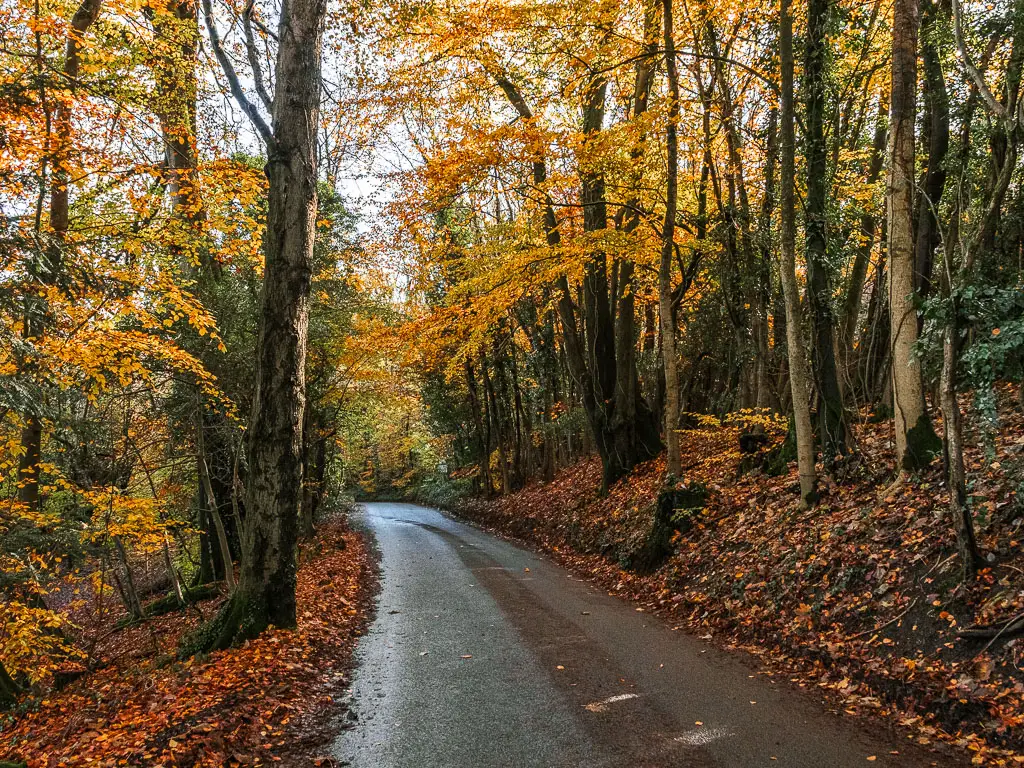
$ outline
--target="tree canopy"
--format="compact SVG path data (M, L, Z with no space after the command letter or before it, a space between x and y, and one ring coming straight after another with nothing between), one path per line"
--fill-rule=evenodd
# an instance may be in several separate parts
M819 484L844 483L864 466L854 427L868 421L891 423L891 488L941 458L965 581L982 565L963 454L965 423L985 440L997 417L995 385L1024 383L1024 221L1021 165L1023 0L688 2L637 0L386 0L376 3L155 0L3 0L0 9L0 288L0 703L89 661L88 630L65 609L70 602L142 621L148 596L162 590L183 606L193 589L218 581L233 597L183 645L182 653L221 647L295 621L296 544L345 495L451 500L464 494L505 495L596 453L604 491L667 449L666 487L684 483L677 432L711 417L742 425L739 450L757 454L766 471L798 473L800 509L817 503Z

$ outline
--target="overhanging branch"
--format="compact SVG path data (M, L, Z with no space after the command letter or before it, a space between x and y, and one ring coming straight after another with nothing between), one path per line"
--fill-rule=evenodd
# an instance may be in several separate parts
M203 0L204 18L215 55L227 79L233 97L247 116L270 150L276 143L271 129L256 107L245 93L233 64L224 49L213 15L212 0Z

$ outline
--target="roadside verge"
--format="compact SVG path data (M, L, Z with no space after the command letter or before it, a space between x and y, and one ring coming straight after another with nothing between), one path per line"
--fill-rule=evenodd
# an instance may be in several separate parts
M612 488L607 496L599 496L600 465L593 459L564 470L550 483L535 483L502 498L465 501L455 511L460 517L549 552L564 565L694 633L754 654L804 688L818 689L833 709L884 720L921 745L949 744L966 751L978 765L1024 765L1024 643L1008 636L992 644L959 636L961 627L995 622L1020 610L1024 561L1014 517L992 515L978 521L983 547L996 557L970 589L957 583L953 530L943 516L945 500L938 466L884 498L879 497L883 471L868 460L841 486L828 485L821 505L809 512L797 512L791 473L775 478L759 472L739 474L735 435L725 431L683 444L689 467L684 476L708 489L705 507L688 513L671 538L668 555L651 569L631 569L632 554L646 545L655 521L664 460L653 460ZM984 469L981 457L970 457L982 468L974 491L984 498L1007 500L1006 477ZM858 435L866 453L885 442L880 428L870 425ZM1011 430L1001 448L1016 444Z
M297 768L330 764L326 754L340 710L358 637L365 631L373 601L377 567L364 535L350 529L339 517L323 524L314 541L303 546L298 573L298 627L293 630L271 630L242 646L180 662L174 656L179 639L216 610L223 596L201 603L195 612L166 614L129 628L117 629L112 620L97 669L35 701L27 702L0 730L0 756L25 762L31 768L58 766L159 765L189 767L284 765Z

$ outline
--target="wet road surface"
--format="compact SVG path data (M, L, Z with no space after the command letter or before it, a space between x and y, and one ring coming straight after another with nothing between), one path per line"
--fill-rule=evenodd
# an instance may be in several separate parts
M727 652L678 630L581 580L545 559L427 508L407 504L375 503L365 505L356 520L375 536L381 554L382 586L376 620L359 647L351 694L352 719L333 745L337 759L356 768L553 768L584 766L731 768L845 768L855 766L955 767L958 763L917 750L882 727L828 714L810 697L759 674L750 658Z

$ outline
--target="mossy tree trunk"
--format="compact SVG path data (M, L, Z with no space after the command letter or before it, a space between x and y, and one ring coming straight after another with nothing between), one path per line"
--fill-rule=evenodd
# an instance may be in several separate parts
M790 372L789 376L797 447L798 470L800 482L801 506L808 507L817 500L816 456L810 410L809 377L807 369L807 359L802 328L802 314L795 265L796 233L795 210L795 136L793 25L790 0L781 0L780 19L780 43L782 78L780 109L780 165L781 255L780 274L785 304L787 347Z
M284 4L280 20L271 127L266 124L244 92L218 37L211 0L205 0L204 5L214 51L232 86L232 92L248 114L267 145L268 211L265 241L265 270L261 301L256 390L248 434L249 479L240 574L237 588L216 619L186 645L185 652L225 647L234 642L256 636L270 626L293 627L296 623L296 549L302 486L302 432L305 401L305 370L309 296L317 201L317 131L320 107L322 42L326 0L290 0Z
M827 468L847 452L847 428L843 398L839 383L834 339L835 323L832 305L832 279L828 256L828 193L827 150L824 127L828 65L828 35L831 3L827 0L809 0L807 8L808 27L805 45L804 74L806 141L805 249L807 264L807 293L812 332L812 354L813 372L818 394L818 423L823 462Z
M918 337L918 321L915 303L914 185L915 171L915 134L919 13L919 0L897 0L894 6L892 54L891 129L889 149L890 161L886 195L888 216L890 278L889 295L891 338L891 372L897 464L901 471L915 470L928 464L940 447L925 408L920 362L913 349Z
M963 453L962 417L957 399L956 372L959 355L959 345L960 331L957 316L959 310L956 299L952 298L950 302L949 314L944 331L944 349L941 382L941 403L949 496L949 508L956 532L963 583L971 582L983 562L976 539L972 513L968 499L965 463Z
M1 661L0 663L0 710L6 710L12 708L17 702L18 697L21 692L21 688L9 673Z

